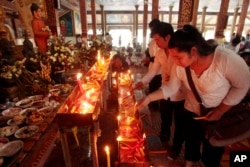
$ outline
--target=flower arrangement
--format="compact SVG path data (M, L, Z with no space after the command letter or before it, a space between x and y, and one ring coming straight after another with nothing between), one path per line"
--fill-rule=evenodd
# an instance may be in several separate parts
M84 60L86 60L90 62L90 66L91 65L96 61L98 51L100 51L100 54L105 57L109 56L111 48L107 47L109 46L109 43L104 40L104 41L101 40L97 37L93 37L92 39L83 42L81 47L78 53L79 59L83 61Z
M0 71L0 77L6 79L10 79L10 80L14 78L19 78L25 68L24 64L26 60L26 58L23 58L25 59L19 61L15 61L13 65L2 65Z
M67 71L74 68L75 62L76 64L75 58L76 58L74 50L74 45L69 42L71 41L65 42L63 37L50 37L49 45L49 49L46 54L46 56L52 67L52 69L54 72L59 71Z
M6 82L6 86L9 86L10 83L13 84L17 85L21 91L25 94L29 94L46 93L48 90L48 83L44 82L44 81L37 73L33 73L27 70L25 65L26 59L26 58L21 59L23 60L16 60L13 65L2 65L0 69L0 76L2 84L5 84L2 82Z

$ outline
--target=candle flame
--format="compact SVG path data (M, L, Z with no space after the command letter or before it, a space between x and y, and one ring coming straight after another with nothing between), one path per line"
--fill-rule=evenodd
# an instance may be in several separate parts
M82 77L82 73L77 73L77 80L78 80Z
M108 146L105 146L105 152L107 153L111 152L110 151Z
M119 114L117 117L118 122L121 118L121 116Z
M117 139L118 142L122 140L122 137L120 136L118 136Z

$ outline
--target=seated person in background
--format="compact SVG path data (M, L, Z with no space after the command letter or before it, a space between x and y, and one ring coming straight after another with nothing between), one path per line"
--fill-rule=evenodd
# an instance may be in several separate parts
M34 34L34 39L40 53L44 54L46 53L48 48L47 45L47 41L48 39L51 34L50 29L45 24L43 20L42 19L41 14L41 10L39 6L35 3L32 3L31 7L30 8L31 11L33 16L33 20L31 21L32 27Z
M231 44L234 48L233 50L234 50L236 54L237 52L237 54L241 51L244 46L244 41L241 40L241 36L239 34L235 34L237 35L232 39Z
M128 64L123 56L119 54L119 51L117 54L113 56L111 64L112 64L112 71L121 72L127 71L129 69L129 65Z

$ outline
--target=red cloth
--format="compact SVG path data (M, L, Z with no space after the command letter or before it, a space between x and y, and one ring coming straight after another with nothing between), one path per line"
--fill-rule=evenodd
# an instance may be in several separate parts
M44 20L34 18L32 21L31 21L34 34L34 39L39 51L43 54L45 54L46 53L48 48L47 47L47 39L49 38L50 34L50 32L46 30L46 31L41 30L46 26L43 21Z

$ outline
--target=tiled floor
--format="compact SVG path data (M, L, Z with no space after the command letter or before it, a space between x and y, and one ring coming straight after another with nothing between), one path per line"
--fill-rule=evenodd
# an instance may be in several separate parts
M183 165L184 161L183 149L180 155L176 160L172 161L167 159L167 149L164 148L164 143L161 143L160 139L157 137L158 133L159 133L161 120L160 119L160 115L159 111L153 110L151 110L147 108L142 111L141 112L141 118L144 126L144 132L146 133L149 147L150 163L151 161L152 166L159 167L178 167L182 165ZM237 143L225 147L225 151L222 158L221 163L221 167L229 167L230 160L229 157L230 151L241 150L246 150L250 151L250 138L249 138ZM133 72L137 73L134 75L141 78L144 74L146 72L142 69L141 69ZM192 166L197 167L202 167L202 164L198 162ZM172 144L170 140L170 145ZM173 131L174 127L172 127Z

